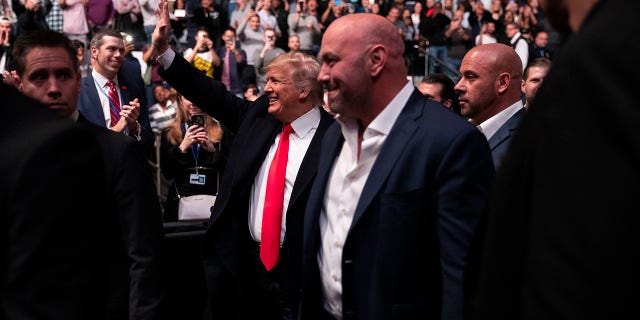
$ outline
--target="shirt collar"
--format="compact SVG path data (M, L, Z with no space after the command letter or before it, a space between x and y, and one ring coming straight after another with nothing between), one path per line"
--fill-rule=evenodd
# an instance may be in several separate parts
M522 100L517 100L516 102L482 123L477 126L480 130L485 136L488 141L498 130L503 124L507 121L517 112L523 107Z
M106 83L111 79L108 79L99 73L94 69L92 71L92 76L98 85L102 88L106 87ZM118 83L117 76L115 78L111 80L111 81L115 82L116 86L117 87L118 87Z
M69 117L73 122L78 122L79 116L79 112L76 108Z
M290 124L294 130L294 134L300 138L304 139L306 135L310 133L313 129L317 128L320 121L321 115L318 107L314 107L303 115L299 117Z
M414 89L414 87L409 80L405 85L389 104L382 110L370 124L368 128L376 131L385 135L388 135L396 121L396 120L409 99Z
M389 103L374 119L365 130L364 135L365 139L372 134L372 131L385 135L388 135L400 114L413 92L414 88L413 84L409 80L405 85ZM342 118L338 114L335 118L341 126L344 135L346 130L354 125L357 127L355 120Z

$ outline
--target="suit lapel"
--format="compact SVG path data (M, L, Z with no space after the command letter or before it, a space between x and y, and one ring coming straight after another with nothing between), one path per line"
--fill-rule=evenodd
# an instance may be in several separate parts
M309 197L309 201L307 205L304 230L306 234L305 241L311 245L310 248L317 248L315 241L320 238L315 236L319 233L319 217L332 168L342 148L344 141L339 124L335 122L328 128L323 140L321 142L321 152L317 169L317 177L313 184L314 186Z
M120 99L121 105L129 104L130 98L130 91L127 85L126 81L123 76L118 75L118 82L120 94L121 94Z
M491 151L492 151L503 142L513 135L513 133L517 128L521 118L524 114L525 110L523 107L505 122L488 141Z
M421 105L425 102L420 102L418 93L414 90L409 100L398 117L383 145L367 179L356 208L350 230L356 224L384 183L411 137L418 128L415 120L422 115L423 106Z
M84 99L80 99L78 106L79 112L90 122L103 127L106 127L105 118L103 112L101 103L99 98L94 79L91 75L89 75L83 79L82 82L81 96L84 96Z
M293 207L292 204L294 204L312 182L317 173L319 157L324 133L332 122L333 122L331 116L321 110L321 119L317 129L306 153L300 168L290 197L289 208Z

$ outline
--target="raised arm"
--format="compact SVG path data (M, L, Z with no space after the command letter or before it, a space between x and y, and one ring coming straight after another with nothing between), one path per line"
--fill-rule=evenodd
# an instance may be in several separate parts
M159 60L161 66L159 72L164 79L181 94L198 106L204 111L218 120L233 131L238 128L244 114L254 103L237 97L226 89L225 85L208 77L170 49L168 43L170 27L169 13L167 7L167 0L162 0L156 12L158 22L152 36L152 40L159 53Z

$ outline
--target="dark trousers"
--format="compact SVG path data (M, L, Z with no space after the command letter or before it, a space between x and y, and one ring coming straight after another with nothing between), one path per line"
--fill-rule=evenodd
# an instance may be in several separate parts
M275 267L270 271L266 270L260 258L260 247L258 243L253 243L252 254L249 258L247 269L247 291L252 301L249 305L251 310L247 310L250 319L279 320L291 320L295 319L294 309L290 302L290 291L288 278L290 275L286 250L281 247L279 260Z

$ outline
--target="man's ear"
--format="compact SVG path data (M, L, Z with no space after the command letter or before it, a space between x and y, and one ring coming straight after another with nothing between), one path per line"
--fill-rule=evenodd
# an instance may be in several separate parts
M311 90L308 88L303 88L299 89L299 99L302 100L308 98L310 94Z
M508 89L510 85L512 78L511 80L511 75L507 72L503 72L498 75L497 83L498 85L498 89L499 94L504 94Z
M380 45L376 45L370 49L370 51L368 54L368 58L370 65L370 75L373 77L377 77L381 72L384 68L387 58L387 50L384 46Z
M91 46L90 50L91 52L91 56L92 60L96 58L97 56L98 49L94 46Z

